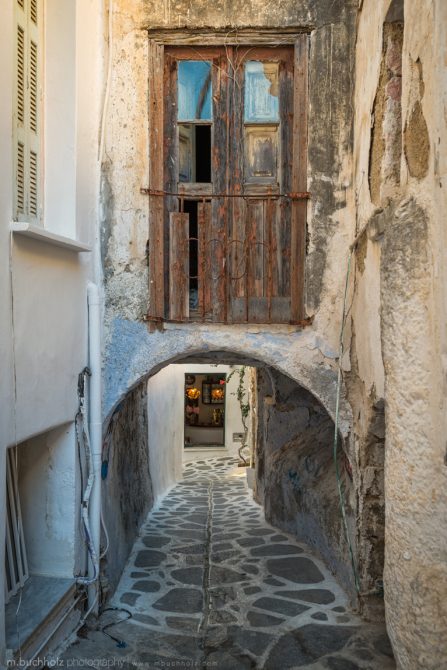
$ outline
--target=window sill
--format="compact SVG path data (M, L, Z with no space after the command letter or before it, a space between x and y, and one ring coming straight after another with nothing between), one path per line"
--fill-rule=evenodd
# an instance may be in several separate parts
M78 253L91 251L91 247L76 240L53 233L35 224L24 222L13 222L10 228L13 233L37 240L45 243Z

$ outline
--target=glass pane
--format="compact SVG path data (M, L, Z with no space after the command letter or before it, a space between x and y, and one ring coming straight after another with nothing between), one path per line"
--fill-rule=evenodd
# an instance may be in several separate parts
M178 123L179 152L179 182L196 182L207 183L211 182L211 125L199 125L183 123Z
M245 66L245 122L257 122L262 123L279 121L278 82L278 63L264 63L257 61L248 61Z
M188 120L212 120L211 101L212 86L211 77L211 63L203 61L182 61L178 61L178 119L183 121Z

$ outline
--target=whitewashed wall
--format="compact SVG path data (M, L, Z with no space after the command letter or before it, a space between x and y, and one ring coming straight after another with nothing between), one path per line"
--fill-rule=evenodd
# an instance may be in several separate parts
M14 81L14 0L5 0L0 5L0 146L0 326L0 495L5 496L5 449L19 443L26 480L23 491L25 508L29 508L28 535L31 568L43 573L73 575L75 536L73 511L76 499L76 445L73 422L77 409L77 375L87 363L87 314L86 287L88 279L95 277L91 256L96 256L96 236L99 194L98 130L103 96L102 80L104 41L102 3L50 0L43 2L47 29L45 65L43 75L43 133L42 147L45 167L42 191L44 205L42 221L44 230L92 245L94 253L79 254L45 240L30 239L10 231L13 215L13 171L12 121ZM3 573L0 569L0 666L4 661L4 636ZM4 537L6 507L0 504L0 537ZM4 561L4 542L0 542L0 567ZM49 457L56 466L53 472L49 466Z
M233 368L225 365L213 366L202 364L184 365L180 364L170 364L148 380L148 418L150 469L155 500L159 499L181 476L184 439L184 375L188 373L215 374L229 374ZM228 384L225 411L225 446L229 455L236 456L240 443L233 442L233 433L243 431L239 405L235 395L239 380L239 376L236 372ZM245 381L248 385L248 374Z

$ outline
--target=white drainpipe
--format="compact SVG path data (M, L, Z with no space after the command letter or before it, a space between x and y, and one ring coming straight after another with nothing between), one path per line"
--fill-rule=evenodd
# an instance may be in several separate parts
M89 282L87 287L88 303L89 360L89 365L91 373L89 391L89 428L93 467L94 481L89 503L91 537L97 556L100 557L101 511L101 477L102 443L101 371L100 302L99 291L96 284ZM97 597L99 586L98 582L89 586L88 593L88 604L94 614L98 613L99 603ZM94 567L91 560L89 560L89 578L94 576Z

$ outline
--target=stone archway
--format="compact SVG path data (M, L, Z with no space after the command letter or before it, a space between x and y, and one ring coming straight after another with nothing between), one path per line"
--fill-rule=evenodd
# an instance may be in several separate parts
M126 323L115 333L107 351L105 371L106 385L105 402L106 424L119 413L126 418L121 421L121 427L128 426L127 434L139 432L135 422L138 417L146 422L147 381L172 363L203 363L242 364L255 367L263 374L275 379L279 406L285 388L289 404L298 403L298 412L305 411L309 417L307 423L295 425L295 414L288 415L293 425L278 448L292 445L281 465L281 476L274 482L261 482L264 474L257 472L259 486L263 488L263 495L258 496L270 519L280 527L283 520L285 529L312 543L311 533L319 527L319 540L313 543L355 599L347 548L342 537L342 528L334 525L338 508L338 495L332 460L332 449L337 379L334 354L326 348L327 357L322 352L324 346L312 332L269 333L240 331L233 334L207 330L180 329L149 333L144 325ZM296 481L286 468L295 470L314 456L309 441L298 439L298 433L307 431L315 437L316 433L312 424L319 413L323 428L315 455L324 473L322 488L314 476L308 487L313 491L313 504L317 504L321 494L322 507L333 510L333 518L324 512L319 520L315 514L311 524L290 524L290 518L282 518L272 503L275 486L280 486L284 496L296 497ZM349 456L349 445L351 418L350 409L342 393L339 435ZM125 543L129 545L147 511L147 506L135 505L131 515L127 506L125 526L134 528ZM129 441L123 457L128 461L135 461L135 471L145 466L143 455L148 444L140 430L142 448L136 449ZM355 527L356 510L355 479L346 482L353 490L349 512L351 527ZM284 421L284 415L276 411L279 407L270 407L270 423ZM294 445L303 451L303 460L293 458L293 469L289 462ZM289 507L293 514L302 514L307 507L300 502ZM148 491L147 485L135 482L135 490ZM121 564L123 556L117 558L117 564ZM340 447L340 462L344 456ZM329 533L331 525L336 529ZM121 508L127 504L122 500Z
M260 327L241 328L236 326L223 331L217 327L184 326L180 328L172 327L163 331L150 332L145 324L116 319L111 325L109 338L104 357L104 384L103 415L105 424L116 406L130 390L171 363L178 363L190 360L197 362L219 361L223 363L244 362L255 367L270 366L308 390L323 406L334 420L337 388L337 376L336 361L338 354L313 330L298 330L285 327L264 329ZM343 386L341 390L339 425L340 434L346 439L349 435L352 423L352 414Z

